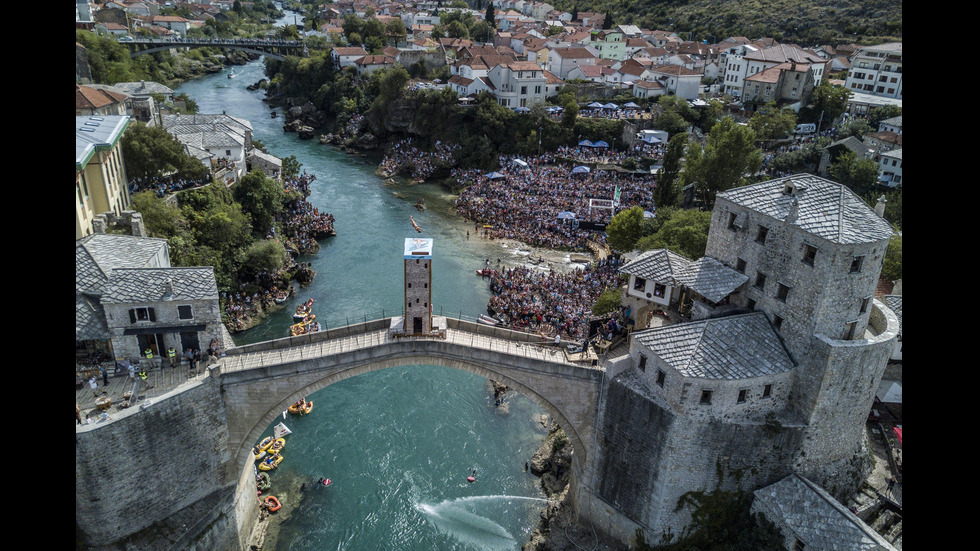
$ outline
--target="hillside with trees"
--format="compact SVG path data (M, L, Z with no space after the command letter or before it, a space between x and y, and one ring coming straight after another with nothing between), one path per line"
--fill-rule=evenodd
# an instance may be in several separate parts
M557 10L572 12L593 12L606 13L611 17L606 21L612 25L631 24L642 28L674 31L683 38L716 43L730 36L744 36L751 39L770 37L780 42L805 45L850 43L873 44L902 40L902 0L593 0L556 0L553 4Z

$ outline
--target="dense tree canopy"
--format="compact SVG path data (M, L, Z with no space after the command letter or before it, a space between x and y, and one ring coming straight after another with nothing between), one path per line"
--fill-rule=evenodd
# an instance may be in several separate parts
M122 138L121 147L128 177L133 179L144 180L157 176L172 175L178 178L193 179L201 179L207 176L209 169L198 160L188 155L184 147L178 139L160 126L149 126L141 122L136 122L128 127Z
M624 252L628 252L633 250L637 242L642 236L642 229L644 217L643 210L640 206L635 206L615 214L606 229L608 245L614 250Z
M643 250L665 248L692 259L697 259L703 256L706 249L708 233L712 212L666 208L658 209L656 221L649 226L655 228L654 232L641 238L636 244L636 249Z
M762 152L755 144L756 138L754 133L749 127L738 125L731 117L725 117L713 127L704 146L695 143L688 148L683 179L685 185L694 184L697 196L703 201L707 210L713 206L716 193L744 184L747 176L758 171L762 164Z
M233 188L234 199L241 205L243 211L251 217L252 228L257 236L265 236L273 225L278 215L282 212L285 199L285 192L283 186L260 171L254 170L243 177Z

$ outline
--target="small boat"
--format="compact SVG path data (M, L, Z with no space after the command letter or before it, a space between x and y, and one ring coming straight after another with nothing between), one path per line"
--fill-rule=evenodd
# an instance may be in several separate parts
M277 498L273 496L267 496L264 502L267 508L271 512L276 512L281 508L281 504Z
M261 441L257 446L260 450L265 451L272 445L275 439L273 436L268 436Z
M478 319L479 322L488 325L494 326L500 324L500 321L484 314L481 314Z
M292 414L301 415L306 413L306 406L307 402L306 403L305 399L299 401L288 407L288 412Z
M285 438L277 438L274 442L270 447L268 451L269 454L277 455L284 449L285 443Z
M268 452L257 445L252 448L252 452L254 460L255 462L265 457Z
M278 465L282 462L283 458L282 454L277 454L268 457L260 462L257 469L264 471L270 471L278 467Z
M424 202L424 198L420 198L414 206L420 211L422 211L426 210L426 207Z
M489 268L485 268L480 270L476 270L476 275L485 277L490 276L493 274L493 270Z
M271 479L268 473L264 472L259 473L257 480L257 489L263 492L268 491L271 487Z
M282 291L277 294L277 295L273 301L277 304L281 304L285 302L289 297L289 293L286 291Z
M304 410L304 414L308 414L311 413L313 406L313 402L311 401L307 401Z
M276 118L278 115L276 111L272 111L271 114L271 118Z
M307 316L311 314L311 310L313 302L312 297L305 303L297 306L296 311L293 316L294 321L301 321Z

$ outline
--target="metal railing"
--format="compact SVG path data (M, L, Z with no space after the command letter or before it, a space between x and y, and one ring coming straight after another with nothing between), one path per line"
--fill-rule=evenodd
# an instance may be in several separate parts
M445 336L424 336L398 337L393 335L390 327L392 318L366 314L352 324L350 318L346 318L346 325L324 328L317 332L297 337L289 337L247 345L230 350L221 361L223 372L227 372L269 367L347 353L407 340L444 342L465 347L553 363L582 366L582 362L573 362L567 359L563 351L535 334L482 324L479 319L465 316L459 311L455 317L442 315L448 321ZM381 316L387 312L382 309Z

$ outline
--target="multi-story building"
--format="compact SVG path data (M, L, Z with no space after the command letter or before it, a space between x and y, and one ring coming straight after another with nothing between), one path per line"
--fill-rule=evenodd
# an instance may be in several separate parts
M182 114L162 116L162 126L183 144L188 154L198 159L210 169L219 162L231 171L229 177L237 181L246 174L246 157L252 149L252 127L249 121L223 114L203 114L183 115Z
M565 47L561 48L553 48L549 53L549 57L548 70L554 74L559 78L566 79L571 70L582 65L595 65L598 57L593 49L585 47Z
M125 169L121 151L121 139L131 120L128 116L115 115L111 116L76 116L76 240L93 232L93 221L96 215L107 212L118 214L129 207L130 200Z
M752 52L748 52L741 56L726 54L726 66L723 79L725 93L741 97L745 94L744 87L746 79L769 68L786 63L795 63L799 65L807 65L811 73L814 86L819 85L824 73L827 61L814 54L791 45L776 45Z
M546 79L543 69L535 63L524 61L512 61L498 64L489 70L487 77L493 85L493 92L499 104L506 107L527 107L532 104L543 102L546 97Z
M884 97L902 99L902 75L903 71L902 62L902 43L889 43L876 46L861 47L851 60L845 85L846 89Z
M752 110L771 102L797 104L807 103L815 86L814 80L814 72L809 64L798 64L794 62L781 64L765 69L746 78L744 82L742 99L744 104Z
M705 256L695 262L666 251L649 252L622 268L629 276L628 301L646 300L653 310L678 304L693 314L689 321L633 332L629 354L607 363L608 388L599 425L605 436L597 446L596 494L605 502L590 511L605 526L628 537L639 528L651 536L669 530L678 534L690 520L690 511L678 505L689 490L754 490L797 472L839 496L855 491L870 469L864 425L899 331L898 318L874 296L892 227L846 186L804 173L720 192L714 205Z

